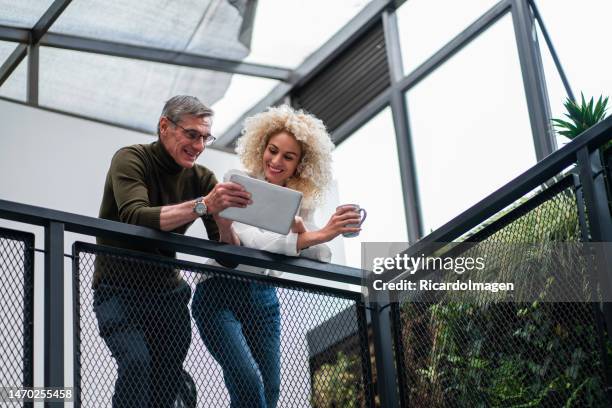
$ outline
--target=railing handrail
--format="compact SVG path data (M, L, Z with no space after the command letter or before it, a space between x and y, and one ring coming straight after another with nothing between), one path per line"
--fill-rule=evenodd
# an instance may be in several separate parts
M435 243L450 242L469 231L491 217L531 191L546 182L576 161L578 152L586 147L590 152L595 150L608 140L612 140L612 115L587 130L564 146L543 159L530 168L452 219L416 242L407 249L406 254L413 255L418 253Z
M287 256L249 248L231 245L209 240L156 230L150 228L82 215L0 199L0 218L41 226L45 226L52 222L62 223L66 231L86 235L120 240L139 239L166 249L187 254L212 258L242 264L288 272L304 276L357 285L362 285L362 270L346 266Z

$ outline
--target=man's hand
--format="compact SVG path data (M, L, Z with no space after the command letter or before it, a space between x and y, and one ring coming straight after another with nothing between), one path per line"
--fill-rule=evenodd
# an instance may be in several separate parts
M252 203L251 199L251 194L246 191L242 185L231 182L225 182L221 183L218 183L208 195L203 198L208 210L208 214L215 215L229 207L234 207L243 208Z

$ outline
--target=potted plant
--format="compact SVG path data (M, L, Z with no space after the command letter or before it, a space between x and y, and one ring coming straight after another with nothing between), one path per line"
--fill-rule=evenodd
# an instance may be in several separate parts
M571 140L575 138L591 127L605 118L607 109L608 97L604 99L601 95L595 104L592 96L588 103L581 92L581 102L577 103L568 97L564 104L567 112L564 114L569 121L561 119L552 119L558 130L559 134L564 136ZM608 148L612 145L610 142L604 147Z
M553 119L554 124L557 129L559 134L566 137L571 140L605 118L608 105L608 96L604 99L602 94L595 104L593 96L587 103L581 92L581 101L578 103L568 98L564 104L566 111L565 116L570 120L557 119ZM600 148L601 158L605 169L604 173L607 179L609 203L612 204L612 141L609 141Z

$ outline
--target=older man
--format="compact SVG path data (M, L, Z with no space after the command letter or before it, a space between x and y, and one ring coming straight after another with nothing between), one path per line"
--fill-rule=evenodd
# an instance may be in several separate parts
M122 148L113 156L106 180L99 216L103 218L183 234L198 217L202 219L210 239L233 242L234 238L230 229L215 221L219 212L229 206L244 207L250 203L250 196L240 185L232 183L218 183L213 173L205 167L196 164L196 159L214 139L210 132L213 112L196 98L189 96L175 96L166 103L158 124L158 140L148 145L135 145ZM183 281L175 268L159 262L156 266L99 255L96 261L93 285L94 291L94 307L101 335L119 366L113 401L113 407L169 407L173 405L181 379L182 367L191 339L190 315L187 306L191 293L190 287ZM174 252L136 242L125 243L106 239L98 239L98 243L149 252L159 255L174 257Z

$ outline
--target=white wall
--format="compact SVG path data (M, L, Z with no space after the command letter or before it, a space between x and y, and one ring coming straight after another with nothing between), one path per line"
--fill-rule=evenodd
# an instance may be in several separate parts
M2 126L0 145L0 170L3 176L0 180L0 198L30 204L91 216L97 216L106 173L112 156L120 147L137 143L149 143L155 140L153 136L54 113L0 100L0 122ZM218 174L238 165L235 155L209 149L201 155L197 162L208 167Z

